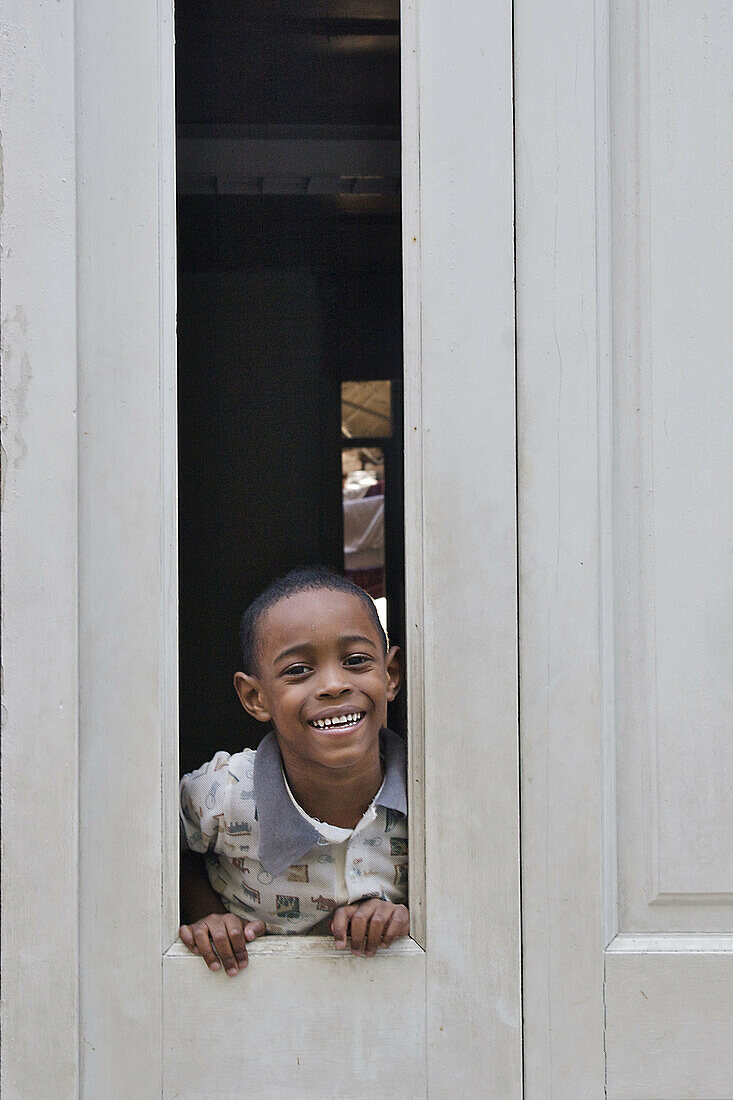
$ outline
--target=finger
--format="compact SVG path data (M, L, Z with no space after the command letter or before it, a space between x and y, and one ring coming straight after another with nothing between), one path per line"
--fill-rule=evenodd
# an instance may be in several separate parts
M189 925L181 925L179 929L179 937L186 947L191 951L196 951L196 949L193 934Z
M332 931L337 949L341 949L346 947L349 924L352 917L358 906L342 906L335 911L332 923Z
M244 930L242 919L233 914L230 914L224 917L224 922L228 932L229 939L233 953L235 962L235 967L239 970L244 969L248 964L248 960Z
M209 932L208 926L203 922L197 922L192 927L195 944L206 964L213 971L219 970L220 964L218 959L214 951Z
M233 976L238 973L239 969L230 940L228 929L224 921L220 921L210 932L211 938L222 965L228 975Z
M397 938L409 935L409 910L403 905L397 905L388 921L382 937L383 945L389 947Z
M266 933L266 926L264 921L259 920L249 922L245 925L244 932L246 940L250 942L262 935Z
M373 957L376 953L382 941L382 936L391 914L391 910L379 906L374 912L369 923L366 940L365 949L366 957Z
M367 928L375 908L374 904L366 903L361 903L357 909L351 920L351 946L352 954L359 955L363 954L366 938Z
M190 925L182 925L179 929L179 936L184 944L195 956L201 954L195 944L194 937Z

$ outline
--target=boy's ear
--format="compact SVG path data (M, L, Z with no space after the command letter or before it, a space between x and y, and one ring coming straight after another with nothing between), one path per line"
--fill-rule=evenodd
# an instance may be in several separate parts
M257 679L242 672L236 672L234 676L234 686L241 703L245 710L257 720L263 722L271 721L271 717Z
M401 653L398 647L394 646L388 651L386 658L387 688L386 697L388 702L392 702L398 693L400 687L402 676L402 666Z

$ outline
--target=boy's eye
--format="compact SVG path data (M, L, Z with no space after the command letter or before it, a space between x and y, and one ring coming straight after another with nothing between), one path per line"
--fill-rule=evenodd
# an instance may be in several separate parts
M366 654L352 654L345 659L344 664L348 667L357 667L365 663L372 661L372 657Z
M289 666L285 669L283 674L290 676L294 675L296 676L303 675L310 671L310 666L301 663L297 663Z

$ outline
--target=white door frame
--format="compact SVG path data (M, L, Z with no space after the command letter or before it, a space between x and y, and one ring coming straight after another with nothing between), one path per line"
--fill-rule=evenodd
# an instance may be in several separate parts
M60 1096L75 1096L78 1082L78 905L77 860L78 617L77 322L76 271L77 262L74 49L73 4L66 0L33 10L19 2L4 9L2 125L3 164L2 257L2 649L3 680L2 733L2 1032L3 1038L2 1091L6 1096L45 1095L52 1081Z
M173 25L169 2L86 0L9 0L6 10L9 65L3 104L5 199L2 226L4 468L3 555L3 663L4 1087L9 1095L159 1096L163 1081L164 970L203 990L201 961L177 952L175 779L177 738ZM503 1099L521 1095L520 921L519 916L511 4L403 2L403 48L406 424L411 831L415 947L395 953L394 965L423 966L425 1085L434 1096L480 1092ZM295 965L314 952L287 943L295 985L314 971ZM264 948L254 963L274 982L277 956ZM43 849L43 874L33 863Z

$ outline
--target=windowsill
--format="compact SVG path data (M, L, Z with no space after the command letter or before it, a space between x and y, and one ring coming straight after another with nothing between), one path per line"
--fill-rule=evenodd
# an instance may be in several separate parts
M246 947L250 956L285 956L293 958L311 957L354 958L349 951L336 949L330 937L285 936L274 935L261 937ZM390 948L381 948L372 960L425 954L423 948L412 938L407 937L396 941ZM178 937L173 944L164 952L164 958L185 958L198 962L201 956L193 955Z

